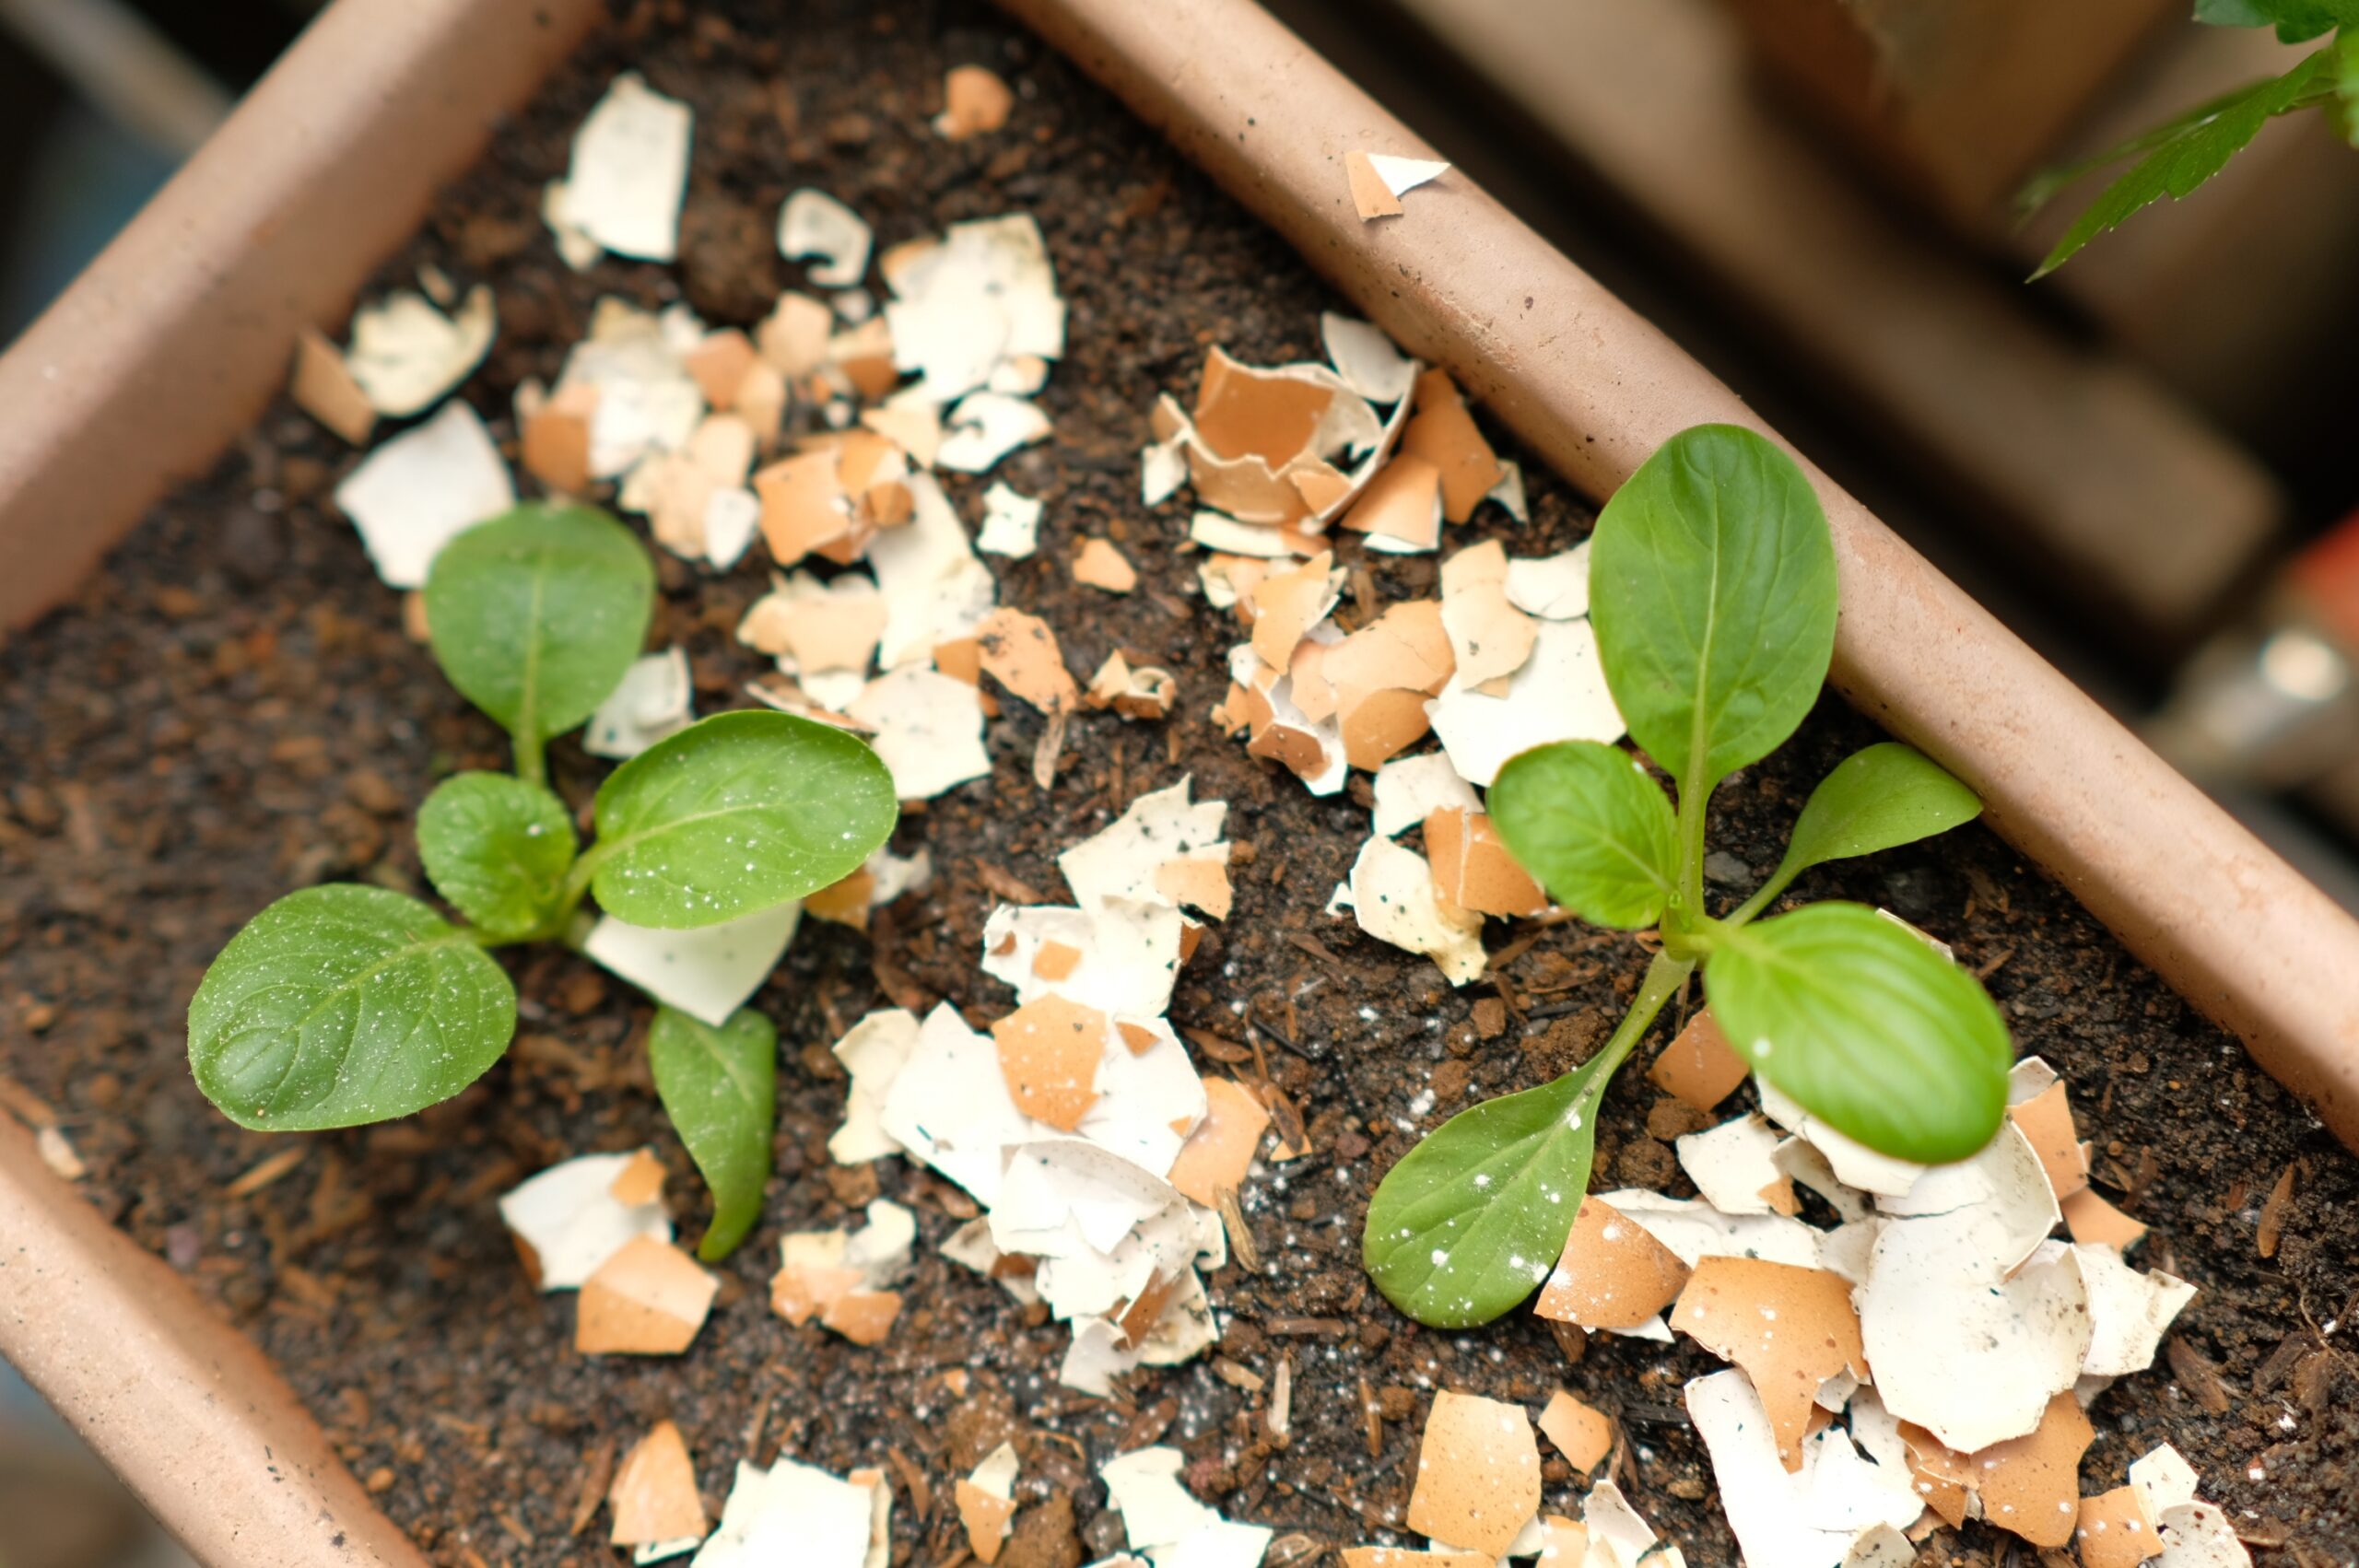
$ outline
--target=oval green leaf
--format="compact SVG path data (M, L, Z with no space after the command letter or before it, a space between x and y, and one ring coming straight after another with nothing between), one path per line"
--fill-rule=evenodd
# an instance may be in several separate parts
M1416 1321L1437 1328L1461 1328L1487 1323L1513 1309L1546 1278L1559 1258L1587 1186L1593 1153L1596 1104L1612 1074L1602 1069L1614 1053L1602 1053L1580 1069L1541 1087L1486 1101L1459 1114L1417 1145L1384 1176L1371 1199L1364 1238L1364 1264L1385 1299Z
M1561 742L1521 753L1503 766L1487 798L1487 810L1512 856L1543 884L1550 896L1594 925L1637 930L1656 924L1672 891L1677 866L1673 812L1669 799L1633 755L1618 747L1592 742Z
M476 942L418 900L374 887L335 883L299 891L276 901L243 928L210 965L189 1007L189 1054L195 1081L209 1099L239 1125L260 1130L311 1130L370 1123L405 1116L459 1093L499 1059L514 1032L516 996L505 974Z
M1974 792L1920 753L1900 743L1885 742L1868 746L1843 761L1820 782L1804 806L1771 886L1781 888L1803 870L1831 860L1867 855L1935 836L1975 819L1983 808Z
M1994 1135L2004 1111L2012 1047L1999 1011L1978 981L1908 929L1863 905L1821 903L1728 931L1704 965L1707 999L1729 1043L1756 1071L1838 1130L1886 1154L1924 1164L1948 1163L1975 1153Z
M534 501L458 534L434 556L424 592L432 649L453 685L511 732L520 752L536 757L542 742L582 723L614 689L641 649L651 612L655 578L647 552L631 532L601 509Z
M1837 569L1826 520L1807 478L1785 452L1749 429L1708 424L1675 435L1642 464L1602 510L1592 546L1591 616L1609 687L1636 741L1687 790L1708 792L1727 774L1766 755L1790 734L1815 701L1828 668L1837 617Z
M562 802L546 788L506 775L468 771L447 779L431 792L419 812L416 831L423 867L439 894L487 934L502 941L522 939L537 930L554 910L579 845L572 822Z
M713 1218L697 1251L708 1262L718 1262L736 1247L759 1216L764 1188L772 1167L772 1136L776 1117L777 1033L773 1023L757 1012L742 1008L719 1028L666 1006L658 1008L650 1034L650 1059L657 1092L674 1126L705 1179L714 1201Z
M891 835L898 806L889 772L867 743L840 728L778 712L747 710L709 717L625 763L607 778L597 795L594 894L604 910L635 925L681 930L720 923L807 895L846 877Z

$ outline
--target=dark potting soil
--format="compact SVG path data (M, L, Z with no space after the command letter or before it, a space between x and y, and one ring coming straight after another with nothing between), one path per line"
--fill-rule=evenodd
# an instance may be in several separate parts
M1418 1330L1377 1299L1356 1263L1360 1218L1374 1178L1452 1111L1568 1068L1602 1040L1646 961L1633 942L1580 929L1493 927L1498 980L1453 993L1433 968L1320 913L1368 830L1361 806L1314 798L1210 724L1235 626L1192 594L1183 497L1143 514L1135 466L1154 394L1188 388L1210 343L1258 363L1318 356L1317 312L1337 302L1301 263L1064 62L984 11L912 1L638 8L546 88L380 281L405 284L421 262L498 289L499 340L466 392L505 440L516 382L553 375L604 292L749 326L800 274L775 255L770 225L791 187L818 184L874 221L881 245L1017 207L1040 219L1071 307L1071 348L1042 397L1057 433L1001 474L1049 504L1038 556L993 563L1004 601L1045 615L1085 676L1118 644L1177 673L1182 700L1166 724L1080 718L1052 791L1028 778L1038 718L1016 702L990 729L996 772L908 816L899 841L933 849L934 887L879 915L870 936L813 923L757 1002L780 1021L784 1052L776 1178L698 1342L679 1359L582 1359L571 1351L572 1302L529 1290L492 1206L499 1191L560 1157L653 1143L689 1236L702 1227L700 1187L654 1101L642 1054L649 1004L562 951L518 955L522 1034L508 1059L460 1099L405 1123L292 1140L241 1132L205 1106L184 1068L183 1008L206 963L243 919L293 886L349 878L424 892L409 819L438 776L507 763L500 735L444 683L326 497L355 455L282 404L213 474L159 507L70 605L1 650L0 1014L6 1073L55 1108L89 1170L84 1192L272 1353L384 1507L442 1563L610 1562L603 1515L573 1534L584 1486L656 1419L680 1422L715 1507L739 1458L891 1467L896 1563L953 1560L951 1482L1009 1434L1025 1458L1014 1568L1070 1568L1122 1544L1093 1471L1113 1453L1161 1438L1188 1451L1191 1488L1231 1515L1331 1545L1372 1541L1402 1517L1429 1390L1446 1386L1536 1405L1559 1384L1618 1416L1628 1445L1617 1467L1637 1506L1701 1568L1736 1561L1679 1387L1715 1364L1697 1351L1602 1337L1576 1359L1529 1316L1465 1335ZM844 1170L825 1155L846 1088L827 1047L870 1007L945 998L989 1015L1006 999L976 967L981 919L1015 882L1058 897L1055 852L1182 773L1231 807L1238 900L1180 980L1172 1020L1279 1084L1308 1120L1314 1153L1258 1175L1246 1195L1264 1268L1214 1278L1225 1356L1265 1378L1292 1360L1291 1445L1267 1441L1264 1406L1200 1360L1098 1401L1055 1384L1067 1334L933 1250L970 1206L899 1158ZM2154 1227L2141 1258L2201 1286L2159 1365L2098 1398L2088 1491L2163 1440L2179 1446L2247 1537L2308 1568L2359 1556L2359 1363L2345 1347L2359 1298L2359 1165L2212 1026L1997 837L1979 828L1806 878L1800 893L1878 902L1952 942L2001 1000L2020 1042L2069 1078L2106 1193ZM610 261L577 275L556 261L536 209L583 113L620 67L697 107L696 166L677 269ZM915 1207L923 1242L902 1322L878 1350L784 1324L766 1305L780 1232L847 1223L880 1191ZM1730 783L1716 804L1714 874L1731 901L1769 869L1807 788L1872 728L1830 699L1780 754ZM655 644L688 647L704 708L732 706L757 664L730 635L765 579L760 550L719 581L665 557ZM1607 1100L1596 1179L1687 1191L1667 1140L1696 1126L1631 1072ZM1022 96L1006 131L954 146L929 132L945 66L976 60L1002 71ZM1590 526L1579 502L1533 469L1532 526L1487 513L1452 545L1498 533L1520 554L1566 547ZM1065 563L1084 534L1110 535L1142 569L1142 591L1119 601L1072 582ZM1382 599L1433 593L1433 558L1366 557ZM2005 1537L1937 1534L1928 1561L2025 1561ZM603 770L567 743L554 750L555 781L580 805ZM2291 1169L2273 1258L2259 1245L2264 1204ZM1571 1511L1579 1482L1551 1456L1547 1505ZM295 1164L240 1197L238 1176L289 1149ZM952 475L947 486L971 522L982 483Z

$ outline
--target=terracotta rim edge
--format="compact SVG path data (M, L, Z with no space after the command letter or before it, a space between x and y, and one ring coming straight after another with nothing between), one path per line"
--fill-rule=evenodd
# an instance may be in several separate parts
M1982 793L1992 825L2052 874L2189 1000L2244 1038L2258 1063L2309 1104L2348 1145L2359 1143L2359 923L2209 800L1797 452L1814 480L1836 532L1844 596L1833 680L1861 711L1941 761ZM1172 0L1150 8L1111 0L1001 0L1001 4L1086 68L1257 214L1406 346L1448 367L1545 459L1594 497L1608 496L1664 438L1698 422L1736 422L1780 438L1712 375L1459 173L1419 190L1403 217L1363 224L1351 206L1341 159L1348 149L1431 157L1426 145L1250 0Z

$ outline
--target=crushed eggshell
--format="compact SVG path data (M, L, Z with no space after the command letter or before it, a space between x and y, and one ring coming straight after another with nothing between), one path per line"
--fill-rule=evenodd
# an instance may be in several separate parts
M1402 432L1396 463L1413 457L1431 465L1438 477L1445 520L1452 524L1467 522L1475 509L1499 483L1505 474L1490 445L1476 427L1469 408L1448 372L1438 368L1421 373L1414 391L1415 413Z
M400 289L355 312L343 363L377 414L405 419L428 409L458 385L481 363L496 334L497 322L492 291L480 283L471 289L455 315L446 315L420 294Z
M1044 507L1039 500L1023 496L1003 482L995 482L984 492L985 517L975 541L975 549L1010 558L1028 558L1037 547L1038 528Z
M1105 539L1090 536L1085 539L1073 563L1072 570L1075 581L1116 594L1127 594L1134 591L1139 580L1136 569L1116 546Z
M1614 1441L1614 1423L1612 1418L1562 1389L1555 1390L1536 1422L1538 1428L1574 1468L1586 1476L1596 1470L1611 1452Z
M1589 1328L1630 1330L1641 1328L1678 1297L1690 1274L1689 1266L1642 1226L1631 1221L1603 1199L1592 1194L1582 1197L1561 1257L1548 1276L1533 1310L1540 1316Z
M839 1040L832 1051L851 1080L843 1125L829 1140L830 1155L838 1164L856 1164L903 1152L902 1144L884 1129L881 1118L886 1093L916 1045L920 1023L907 1009L890 1008L869 1012Z
M1761 1402L1743 1371L1730 1370L1689 1381L1684 1392L1687 1411L1710 1457L1722 1507L1746 1562L1759 1568L1863 1568L1862 1542L1881 1540L1915 1521L1922 1506L1905 1477L1882 1474L1882 1467L1862 1460L1840 1429L1823 1432L1811 1440L1807 1463L1782 1462ZM1916 1553L1902 1540L1898 1564L1912 1562Z
M865 275L873 241L871 227L845 204L827 193L807 187L794 191L781 206L776 240L780 254L789 261L811 260L806 275L812 283L825 288L845 288L858 285Z
M1155 666L1133 667L1119 649L1110 653L1084 690L1084 703L1093 709L1111 708L1121 718L1136 720L1158 720L1168 717L1178 697L1177 681L1169 671Z
M616 254L647 261L670 262L676 257L679 220L687 178L693 122L691 107L651 89L636 72L619 73L575 134L568 176L551 187L545 211L563 244L569 232Z
M2068 1231L2077 1244L2104 1246L2125 1251L2143 1237L2147 1227L2120 1211L2091 1188L2085 1188L2061 1199L2060 1207Z
M1003 79L984 66L968 64L953 67L945 75L945 109L933 119L933 129L945 139L957 140L999 130L1004 125L1015 102L1014 94Z
M637 1202L624 1202L614 1191L616 1181L648 1153L579 1155L540 1172L499 1198L499 1211L516 1242L529 1277L543 1293L580 1288L605 1263L632 1240L642 1237L668 1243L674 1233L658 1194ZM639 1189L627 1186L625 1189L639 1198Z
M1365 152L1352 148L1344 157L1347 184L1357 214L1364 222L1401 215L1405 211L1399 198L1409 191L1439 176L1449 169L1448 162Z
M2135 1486L2126 1485L2080 1500L2072 1537L2083 1568L2131 1568L2165 1551L2159 1521L2151 1512L2144 1495Z
M982 1460L968 1476L957 1480L954 1498L973 1555L984 1564L994 1564L1009 1535L1015 1509L1012 1490L1019 1471L1020 1460L1012 1444L1003 1443Z
M1446 754L1437 753L1389 760L1375 771L1373 828L1379 834L1393 837L1427 821L1437 811L1449 809L1479 813L1483 803L1471 786L1460 777Z
M1262 1103L1246 1087L1226 1078L1204 1078L1205 1111L1169 1168L1167 1179L1175 1189L1206 1208L1217 1208L1222 1189L1241 1189L1271 1118Z
M1098 1098L1096 1083L1097 1066L1109 1043L1110 1021L1106 1013L1050 992L1030 1001L992 1025L1001 1068L1012 1101L1020 1113L1066 1132L1074 1131Z
M802 914L799 903L788 902L719 924L688 930L661 930L634 925L603 914L581 944L582 954L656 1000L718 1028L756 992L776 966L793 936Z
M1782 1139L1766 1118L1749 1115L1673 1140L1679 1162L1706 1201L1728 1215L1795 1214L1801 1211L1791 1180L1775 1158Z
M1562 740L1618 741L1626 729L1605 682L1594 633L1587 620L1538 621L1531 655L1510 678L1504 693L1493 694L1454 674L1440 695L1426 705L1433 729L1460 775L1470 783L1487 788L1508 757L1536 746Z
M1381 329L1367 322L1329 311L1320 315L1320 336L1332 365L1350 388L1373 403L1391 404L1409 395L1417 374L1414 361L1404 356Z
M945 418L945 432L934 457L938 466L957 472L980 474L989 473L1005 456L1022 447L1046 439L1053 431L1048 415L1027 399L986 390L968 393L953 405Z
M1820 1387L1845 1371L1856 1379L1867 1375L1867 1361L1848 1281L1826 1270L1799 1268L1754 1258L1718 1257L1701 1258L1680 1293L1670 1325L1745 1371L1766 1412L1775 1449L1788 1471L1800 1470Z
M1440 1542L1500 1557L1537 1515L1541 1494L1539 1455L1529 1419L1522 1406L1444 1389L1436 1393L1423 1433L1416 1474L1406 1514L1408 1527Z
M1452 986L1463 986L1482 977L1488 961L1481 942L1482 916L1442 902L1426 860L1383 834L1369 837L1356 856L1348 882L1338 887L1329 906L1330 913L1348 907L1365 933L1402 950L1432 956Z
M581 1353L676 1354L687 1350L701 1328L720 1283L675 1246L645 1235L634 1237L599 1267L581 1288L574 1348Z
M1539 914L1549 906L1545 895L1512 857L1489 816L1456 806L1437 808L1424 822L1424 839L1438 895L1444 903L1484 915L1519 917Z
M452 400L428 420L377 446L334 489L335 503L354 523L382 581L394 588L423 588L431 560L444 544L462 531L510 509L516 500L508 468L474 408L463 400Z
M698 1489L691 1456L677 1426L669 1420L657 1422L628 1452L616 1468L606 1497L612 1513L611 1545L642 1547L663 1543L701 1540L710 1526Z
M593 755L619 759L636 755L693 723L691 676L685 649L675 647L635 660L615 689L592 716L582 738L583 749Z
M873 1479L851 1481L782 1457L767 1471L740 1461L718 1526L692 1562L691 1568L767 1568L790 1562L799 1568L871 1568L879 1519L889 1505L889 1491L877 1472L860 1472Z
M326 428L356 446L365 443L379 414L335 345L316 330L306 326L299 332L288 394L296 405Z
M1659 1087L1698 1110L1709 1113L1749 1076L1750 1068L1728 1044L1708 1008L1698 1010L1650 1064L1647 1077Z

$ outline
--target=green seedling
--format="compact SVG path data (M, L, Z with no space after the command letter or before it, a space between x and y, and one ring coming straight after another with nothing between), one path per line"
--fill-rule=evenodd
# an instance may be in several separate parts
M622 764L595 790L593 844L581 847L571 811L546 784L546 742L582 723L617 685L640 649L651 614L655 577L644 546L610 515L581 505L528 504L458 535L436 556L424 593L433 652L452 684L511 733L515 775L464 772L439 784L420 808L417 835L426 876L461 920L401 893L352 883L316 886L283 896L245 925L210 965L189 1007L189 1055L197 1085L234 1122L264 1131L319 1130L401 1117L460 1093L501 1057L515 1032L516 993L491 948L577 938L584 898L634 925L677 930L721 924L805 895L850 875L890 834L898 809L889 773L869 746L841 729L780 713L746 710L709 717ZM775 1111L775 1028L744 1009L720 1029L659 1006L649 1046L657 1092L713 1193L716 1213L698 1251L710 1260L726 1255L752 1225L769 1171Z
M1705 425L1676 435L1644 463L1602 510L1591 543L1591 614L1604 675L1634 740L1677 784L1676 806L1637 757L1617 746L1575 741L1538 747L1508 761L1493 785L1487 806L1510 853L1567 908L1597 926L1655 933L1657 950L1628 1011L1602 1049L1578 1070L1543 1086L1485 1102L1454 1117L1400 1161L1373 1195L1364 1244L1365 1264L1386 1298L1418 1321L1448 1328L1484 1324L1512 1309L1547 1275L1567 1236L1591 1166L1597 1107L1609 1082L1664 1006L1697 971L1720 1030L1755 1071L1834 1128L1885 1153L1931 1164L1964 1158L1989 1141L2003 1113L2011 1046L1998 1012L1978 981L1910 929L1862 905L1827 901L1766 917L1764 911L1808 868L1934 836L1978 815L1978 798L1926 757L1899 743L1873 744L1842 762L1809 797L1776 872L1737 907L1714 916L1704 896L1706 807L1718 783L1781 745L1814 705L1829 666L1837 614L1836 563L1828 524L1807 479L1783 451L1744 428Z
M2263 79L2203 103L2186 113L2083 161L2041 170L2016 197L2019 213L2027 218L2064 189L2088 174L2134 159L2078 216L2032 275L2034 281L2055 270L2093 240L2158 200L2183 198L2214 176L2274 118L2316 109L2325 111L2345 140L2359 144L2359 0L2195 0L2195 19L2224 27L2274 27L2281 41L2297 44L2333 31L2336 36L2280 76Z

